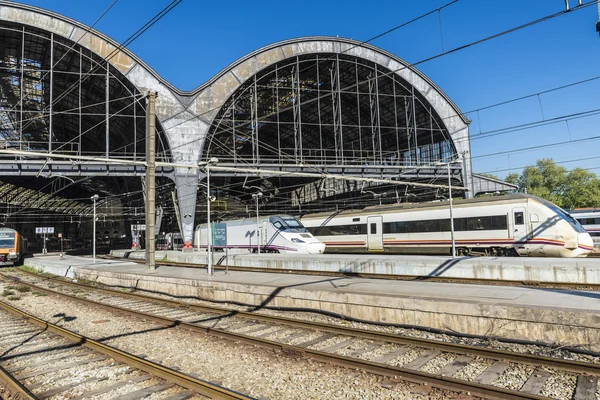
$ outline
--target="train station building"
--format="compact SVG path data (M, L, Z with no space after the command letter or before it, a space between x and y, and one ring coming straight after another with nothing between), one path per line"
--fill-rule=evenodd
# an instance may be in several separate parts
M105 225L100 230L102 235L129 237L132 225L144 224L144 201L146 94L157 92L156 111L157 200L163 225L181 231L185 242L191 243L195 224L205 222L207 194L215 197L213 219L254 215L255 199L262 214L297 214L376 204L444 199L449 179L465 198L481 193L512 190L516 187L472 173L468 120L447 95L426 76L400 58L377 47L342 38L310 37L288 40L263 47L233 62L204 84L189 92L178 90L128 50L106 36L64 16L29 6L0 1L0 97L0 222L30 234L34 226L53 224L68 235L91 237L92 195L98 194ZM205 170L197 167L215 158L219 161L211 170L209 194ZM394 181L385 184L363 178Z

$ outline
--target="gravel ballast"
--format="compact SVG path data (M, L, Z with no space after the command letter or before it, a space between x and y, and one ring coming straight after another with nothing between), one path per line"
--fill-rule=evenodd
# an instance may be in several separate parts
M382 385L383 377L360 372L349 378L350 370L332 366L324 368L324 364L291 356L173 328L168 328L70 301L52 295L40 296L23 292L20 299L9 302L22 309L44 319L98 340L103 339L104 343L138 355L146 355L146 358L213 382L220 382L224 386L257 397L268 399L311 399L334 398L379 399L442 399L453 397L454 393L433 389L427 393L411 393L410 389L416 385L401 381L390 385ZM314 338L306 335L292 342L304 342ZM0 291L7 285L1 282ZM323 333L315 333L316 338ZM65 317L57 317L58 313Z

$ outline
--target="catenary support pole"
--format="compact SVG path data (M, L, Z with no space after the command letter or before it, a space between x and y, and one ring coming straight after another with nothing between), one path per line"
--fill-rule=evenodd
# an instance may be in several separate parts
M452 198L451 175L450 163L450 161L447 165L448 171L448 178L449 200L450 223L451 232L452 252L452 258L455 258L456 256L455 238L454 231L453 209Z
M146 173L145 177L146 201L145 207L146 209L146 229L145 252L148 269L153 272L156 268L155 263L155 237L154 233L155 217L155 124L155 110L156 92L149 92L147 97L146 118Z
M212 229L210 215L211 204L210 185L210 163L206 164L207 186L207 245L207 272L209 275L213 275L212 266Z
M257 254L260 255L261 248L260 237L260 226L259 207L259 198L257 195L256 200L256 208L257 228L256 234L257 240Z
M97 262L96 261L96 201L100 197L96 194L91 197L93 201L93 235L92 239L93 251L93 263Z
M259 200L263 195L262 191L257 193L251 195L253 196L251 197L255 198L256 202L256 230L257 250L257 254L261 255L260 254L260 245L261 247L260 238L260 226L259 205Z

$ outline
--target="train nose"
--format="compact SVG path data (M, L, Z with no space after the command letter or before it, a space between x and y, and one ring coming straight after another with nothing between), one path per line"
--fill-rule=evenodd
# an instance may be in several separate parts
M588 233L579 233L578 236L578 246L583 249L591 251L592 250L594 245L593 240L590 234Z
M321 242L311 242L313 243L308 243L306 247L309 254L321 254L324 252L325 248L325 244Z

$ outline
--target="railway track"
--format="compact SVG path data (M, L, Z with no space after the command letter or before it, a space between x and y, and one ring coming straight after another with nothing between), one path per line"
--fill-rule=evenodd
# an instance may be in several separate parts
M498 399L542 399L547 381L564 382L566 395L560 397L579 400L596 399L596 395L600 364L594 364L410 337L241 311L234 311L219 307L210 307L85 285L28 273L26 279L0 274L3 278L53 294L118 312L228 339L348 367L455 391L467 391L476 396ZM87 299L72 296L69 291L86 289ZM512 379L510 384L503 384L503 378L514 374L519 370L520 379ZM53 289L47 288L48 284L55 285Z
M375 273L349 272L319 271L288 269L278 269L258 267L226 266L216 265L212 267L216 270L242 271L246 272L277 273L320 276L335 277L356 277L372 279L397 280L410 281L460 283L507 286L544 287L561 289L580 290L589 290L600 291L600 284L588 284L563 282L501 280L495 279L467 278L436 276L412 275L385 274ZM200 264L155 260L156 266L171 266L176 267L206 269L207 264ZM106 256L105 259L114 259L133 262L141 264L145 264L144 260L131 259Z
M117 349L73 332L28 314L0 300L0 379L9 393L0 393L0 398L24 399L28 400L57 398L76 400L98 396L108 399L139 399L152 395L157 399L170 400L199 399L249 399L249 397L187 375Z

